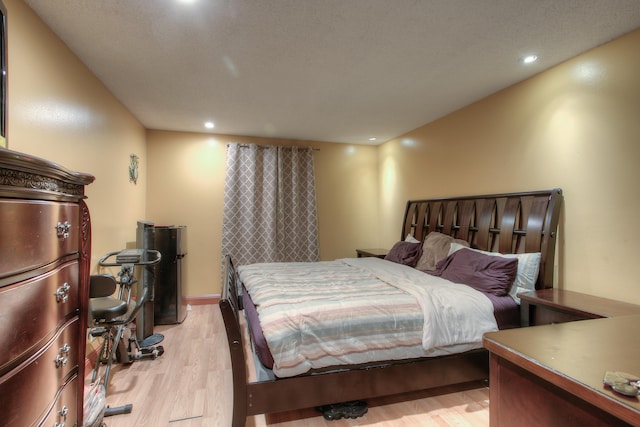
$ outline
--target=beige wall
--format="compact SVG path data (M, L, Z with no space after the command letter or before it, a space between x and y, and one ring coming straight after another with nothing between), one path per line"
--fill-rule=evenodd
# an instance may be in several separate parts
M320 252L322 260L355 256L355 248L376 246L378 241L377 224L377 147L349 146L338 144L217 135L160 131L147 131L148 144L147 151L149 157L147 203L147 219L157 224L187 225L187 254L185 258L185 295L208 295L220 293L221 241L225 168L225 145L230 142L322 147L314 153L318 209Z
M93 239L92 262L95 271L97 259L107 252L122 249L128 242L135 241L136 221L145 216L146 169L147 165L145 130L131 114L21 0L4 0L8 18L8 143L10 149L45 158L71 169L93 174L97 180L87 188L88 204L91 211ZM128 168L131 152L140 156L140 178L136 186L129 182Z
M577 57L541 74L380 146L380 216L384 230L381 240L388 246L398 239L396 227L402 219L402 202L408 198L531 190L561 187L566 195L560 225L558 283L561 288L640 303L640 287L636 267L640 253L636 245L640 240L640 228L634 225L640 206L640 167L640 54L640 30Z

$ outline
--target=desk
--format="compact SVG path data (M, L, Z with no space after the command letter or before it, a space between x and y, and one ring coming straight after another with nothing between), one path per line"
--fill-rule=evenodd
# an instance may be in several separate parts
M483 344L490 352L490 426L617 426L640 425L640 402L638 398L623 396L603 387L604 371L623 371L640 376L640 343L637 332L640 315L634 315L581 321L499 331L485 334Z

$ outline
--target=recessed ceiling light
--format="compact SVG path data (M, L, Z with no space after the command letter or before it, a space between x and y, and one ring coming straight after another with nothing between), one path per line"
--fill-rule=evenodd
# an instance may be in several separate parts
M525 64L530 64L535 62L539 58L535 55L527 55L522 58L522 62Z
M213 129L215 126L215 124L214 123L209 121L210 122L205 122L204 124L205 128L209 129Z
M370 136L369 141L376 141L377 138L375 137L371 137Z

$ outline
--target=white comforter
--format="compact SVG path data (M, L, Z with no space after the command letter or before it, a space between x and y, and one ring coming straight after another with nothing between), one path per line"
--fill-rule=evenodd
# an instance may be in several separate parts
M422 340L423 348L427 351L431 349L458 344L478 342L482 342L482 335L486 332L498 330L491 301L481 293L468 286L454 283L403 265L374 258L366 258L342 259L348 264L365 268L370 271L381 280L406 292L415 297L422 310L424 321Z

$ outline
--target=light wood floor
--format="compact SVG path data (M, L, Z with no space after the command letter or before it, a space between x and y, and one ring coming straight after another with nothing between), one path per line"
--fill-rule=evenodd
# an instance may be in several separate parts
M183 324L177 325L156 326L154 332L164 334L165 353L156 360L141 360L129 365L114 365L111 382L107 395L107 403L112 407L127 403L133 403L133 413L104 418L108 427L229 427L231 423L232 391L230 363L222 319L217 305L193 306ZM319 426L343 427L348 426L472 426L489 426L489 390L482 384L470 384L463 387L441 389L368 401L370 411L364 416L354 420L327 421L313 409L261 416L250 417L247 422L248 427L276 426L280 427Z

